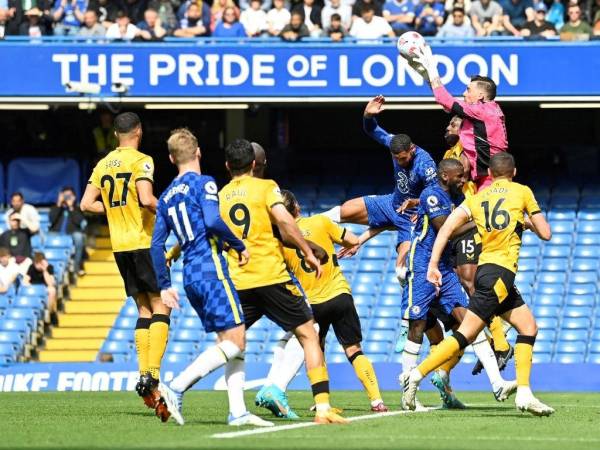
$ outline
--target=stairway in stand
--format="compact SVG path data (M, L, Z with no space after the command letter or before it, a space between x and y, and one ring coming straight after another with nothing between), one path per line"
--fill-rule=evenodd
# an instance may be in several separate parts
M46 339L45 347L39 350L39 362L83 362L94 361L114 322L122 306L126 296L123 284L111 248L107 227L100 227L100 234L95 241L95 248L88 248L90 258L85 263L84 268L86 275L79 277L75 286L70 286L70 299L65 302L64 312L60 313L58 326L53 327L50 337Z

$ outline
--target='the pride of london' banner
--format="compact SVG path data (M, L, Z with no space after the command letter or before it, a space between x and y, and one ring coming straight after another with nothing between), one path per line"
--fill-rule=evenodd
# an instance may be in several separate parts
M64 85L68 82L93 83L101 86L102 95L117 95L110 89L116 82L129 86L129 97L321 97L361 97L382 94L393 97L428 97L432 94L419 75L410 69L398 54L393 44L297 44L191 43L129 44L42 43L4 42L0 44L0 96L67 96ZM490 75L498 83L500 96L600 96L600 43L529 43L499 42L452 45L433 45L442 79L453 93L460 94L472 74Z

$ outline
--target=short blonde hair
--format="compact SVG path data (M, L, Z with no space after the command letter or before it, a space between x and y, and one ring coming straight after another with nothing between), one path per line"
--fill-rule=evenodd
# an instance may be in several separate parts
M190 130L186 128L173 129L167 143L169 152L175 164L181 164L186 163L194 159L196 151L198 147L198 142L196 138Z

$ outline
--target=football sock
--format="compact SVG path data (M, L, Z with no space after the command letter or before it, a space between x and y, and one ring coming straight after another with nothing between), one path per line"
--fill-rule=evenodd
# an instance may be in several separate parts
M515 351L515 360L517 384L519 387L524 386L529 386L530 382L530 376L532 364L532 360L533 346L535 342L535 336L518 335L516 340Z
M316 407L318 412L322 411L326 411L330 409L329 396L329 379L327 370L325 366L321 366L307 371L307 375L309 379Z
M380 403L382 399L378 384L378 381L371 361L364 355L362 351L358 351L348 358L353 367L358 378L363 385L367 393L369 400L372 402Z
M245 414L247 411L244 399L245 367L245 356L244 352L240 352L238 355L229 360L225 366L225 378L227 385L229 405L229 411L232 416L237 418Z
M225 340L207 349L201 354L170 383L170 387L178 392L184 392L199 380L218 368L222 366L240 354L241 350L231 341Z
M494 342L494 349L497 351L507 351L510 347L505 335L501 317L496 316L492 320L489 326L490 331Z
M304 351L298 340L294 335L287 342L283 350L281 365L278 371L273 376L273 384L283 391L286 391L289 384L297 374L304 362Z
M273 358L265 384L265 386L269 386L274 384L278 373L282 370L284 357L285 347L287 343L287 334L283 338L279 340L273 349Z
M417 366L418 372L424 377L447 361L459 352L461 348L464 348L467 344L466 339L460 333L455 332L453 336L449 336L436 346L435 350ZM459 343L459 339L464 342Z
M167 345L169 331L170 319L168 315L160 314L153 314L149 328L149 341L148 364L148 370L153 378L160 379L160 371L161 361Z
M457 353L457 354L453 356L447 361L437 368L440 370L443 370L446 374L450 374L451 370L456 366L462 357L464 353L464 348Z
M337 223L340 223L341 219L341 207L339 206L335 206L329 210L322 213L320 214L324 215L329 218L333 221Z
M140 375L145 374L148 370L149 335L149 330L151 319L149 318L138 318L135 329L134 335L135 339L135 343L138 359L138 364Z
M421 346L422 344L407 340L404 346L401 359L402 361L402 372L408 372L417 366L417 362Z
M504 382L499 370L496 358L494 352L491 347L484 332L482 330L477 336L475 340L472 344L473 349L480 362L482 363L494 391L500 388Z

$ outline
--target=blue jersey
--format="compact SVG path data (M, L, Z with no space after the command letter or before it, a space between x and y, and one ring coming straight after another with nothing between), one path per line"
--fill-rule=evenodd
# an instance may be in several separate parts
M411 245L411 250L408 256L408 266L411 271L427 271L437 233L431 223L432 220L441 216L449 216L453 209L464 200L462 194L456 198L451 198L450 194L443 189L437 182L435 185L426 187L419 197L418 218L412 234ZM440 271L452 270L452 264L450 258L450 247L447 246L443 254L439 264Z
M402 167L393 157L392 159L394 168L395 186L392 204L395 209L399 208L405 200L412 198L418 198L425 187L437 185L437 172L436 165L428 152L417 146L415 154L408 167ZM379 143L389 148L394 135L390 134L379 126L374 118L364 118L364 128L368 135Z
M153 234L151 249L152 258L160 289L168 289L171 285L169 271L165 263L164 246L170 231L174 231L184 254L184 286L190 285L197 281L209 279L223 279L228 276L226 261L221 254L223 241L236 250L241 251L245 249L243 242L234 235L220 217L217 185L212 177L192 172L188 172L174 180L159 198L155 228Z

